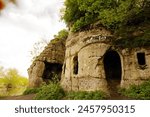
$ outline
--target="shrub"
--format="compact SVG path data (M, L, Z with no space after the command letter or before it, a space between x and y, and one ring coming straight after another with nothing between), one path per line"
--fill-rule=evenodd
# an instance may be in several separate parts
M73 92L68 92L66 98L72 100L98 100L105 99L106 98L106 94L102 93L104 92L98 91L93 91L89 92L83 91L76 92L72 91Z
M141 2L141 0L86 0L86 2L83 0L66 0L65 3L65 5L66 7L62 18L71 29L72 27L72 31L74 32L79 31L89 25L95 22L100 21L102 25L110 29L114 30L119 28L120 26L125 25L136 25L146 20L148 21L149 19L149 14L148 16L150 9L149 11L150 2L149 0L145 0Z
M54 38L61 39L66 39L68 36L68 31L65 29L63 29L59 31L57 35L54 35Z
M58 100L62 99L65 95L65 93L63 89L61 88L59 84L53 83L48 84L50 85L45 85L41 87L40 91L36 94L35 99L38 100Z
M145 82L140 85L136 86L137 85L132 85L127 89L121 89L119 92L123 95L136 99L150 99L150 81L146 81L148 82Z
M60 42L60 40L64 40L67 39L68 35L68 30L64 29L62 30L60 30L57 35L54 35L54 39L51 40L52 45L53 44L57 44L56 43Z
M27 88L24 92L23 94L26 95L31 94L35 94L39 92L40 90L40 88Z
M57 73L53 72L51 72L51 80L50 78L49 83L55 83L55 84L59 83L60 79L60 77Z
M21 95L24 91L26 88L28 84L28 79L20 75L19 74L17 70L15 69L5 69L2 67L0 67L0 91L1 89L0 94L0 96L10 96Z
M150 46L150 39L145 39L137 38L129 39L131 38L127 39L123 39L115 40L113 43L113 44L123 48L130 48L141 47L146 46L144 47L149 46Z

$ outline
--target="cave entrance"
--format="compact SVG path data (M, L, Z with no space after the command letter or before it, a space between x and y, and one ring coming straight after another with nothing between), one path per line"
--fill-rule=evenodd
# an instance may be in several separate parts
M121 61L119 54L115 51L112 50L105 53L107 54L104 55L104 59L103 63L104 61L104 66L105 74L108 85L109 88L114 89L118 87L120 85L121 79L122 74Z
M48 85L49 82L59 82L61 78L62 66L62 64L56 63L51 63L45 62L45 69L43 74L43 78L42 76L44 83L45 81Z

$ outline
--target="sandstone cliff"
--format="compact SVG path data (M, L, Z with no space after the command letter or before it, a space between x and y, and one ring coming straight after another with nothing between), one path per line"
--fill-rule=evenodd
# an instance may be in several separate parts
M36 57L36 58L33 62L29 69L28 68L29 80L29 87L37 87L44 81L50 80L51 79L51 75L53 75L50 73L57 73L59 76L60 78L63 62L64 62L65 50L65 39L55 39L53 40L48 44L40 55Z

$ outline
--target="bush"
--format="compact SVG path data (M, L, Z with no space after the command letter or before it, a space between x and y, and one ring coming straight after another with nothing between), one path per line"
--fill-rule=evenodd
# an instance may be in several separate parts
M25 94L29 94L36 93L36 95L34 99L39 100L59 100L63 99L76 100L97 100L106 99L106 94L100 91L93 91L89 92L83 91L75 92L73 91L65 93L64 91L59 84L53 83L48 84L50 85L44 85L39 88L32 88L28 89L23 93Z
M65 93L63 89L61 88L59 84L51 83L49 85L45 85L41 87L40 91L36 94L35 99L38 100L58 100L62 99L65 95Z
M68 36L68 31L65 29L63 29L59 31L57 35L54 35L54 38L59 39L66 39Z
M75 92L71 91L73 92L68 92L66 98L70 100L97 100L106 99L106 94L102 93L104 92L98 91L93 91L89 92L83 91Z
M75 32L79 31L89 25L95 22L100 21L102 25L110 29L115 30L122 26L123 25L136 25L146 20L148 21L149 19L149 14L148 16L150 9L149 11L150 1L148 0L144 0L144 2L141 2L141 0L86 0L86 2L83 0L66 0L65 3L65 5L66 7L62 18L71 29L72 27L72 31Z
M0 67L0 96L10 96L21 95L25 90L28 84L28 79L20 75L19 74L17 70L15 69L5 69L2 67Z
M144 47L142 46L146 47L150 46L150 39L145 39L137 38L129 39L131 38L127 39L126 38L124 39L115 40L113 43L114 45L124 48L131 48L140 47Z
M132 85L127 89L120 89L120 91L119 92L123 95L136 99L150 99L150 81L146 81L148 82L145 82L140 85L136 86L137 85Z
M48 83L55 83L55 84L59 83L60 79L60 77L57 73L53 72L51 72L51 78Z
M68 30L64 29L62 30L60 30L57 35L54 35L54 39L51 40L52 45L53 44L57 44L56 43L60 42L60 40L64 40L67 39L68 35Z
M23 95L34 94L38 93L40 90L40 88L28 88L24 91Z

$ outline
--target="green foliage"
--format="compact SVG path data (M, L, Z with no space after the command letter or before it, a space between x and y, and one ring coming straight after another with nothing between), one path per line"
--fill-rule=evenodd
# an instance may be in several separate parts
M54 35L54 38L61 39L66 39L68 36L68 31L66 29L62 29L64 30L59 31L57 35Z
M19 85L20 86L27 86L28 82L27 78L23 77L24 76L19 75L18 71L15 69L8 69L7 74L6 73L5 77L7 81L7 83L13 84L11 85L14 87L15 87Z
M59 31L57 35L54 35L54 39L50 41L52 42L50 43L56 43L63 39L67 39L68 35L68 31L66 29L62 29L64 30Z
M23 95L34 94L38 93L40 90L40 88L28 88L24 91Z
M85 91L73 92L74 91L70 92L67 93L67 97L65 98L72 100L97 100L106 99L106 94L102 93L104 92L99 91L95 91L87 92Z
M149 25L150 24L146 23L147 26L140 26L141 29L140 29L142 32L142 34L137 34L139 35L138 36L134 36L133 33L134 31L135 33L137 29L137 27L123 27L125 28L121 30L117 30L120 32L117 32L121 38L122 36L123 38L117 40L113 40L113 44L123 48L128 48L141 47L145 47L143 46L147 47L150 46L150 27L148 27ZM138 33L138 30L137 32Z
M150 99L150 81L146 81L148 82L145 82L138 86L134 85L133 85L128 89L120 89L120 91L119 92L123 95L130 97L134 99Z
M27 89L24 93L24 95L31 94L36 94L35 99L38 100L57 100L64 99L79 100L79 99L82 100L93 100L106 99L106 94L100 91L94 91L88 92L84 91L74 92L69 92L65 93L61 86L59 84L56 79L57 79L57 74L56 77L53 78L54 82L50 81L48 85L44 84L37 88L27 88Z
M65 94L64 90L61 88L59 84L51 83L49 85L45 85L41 87L40 91L36 94L35 99L38 100L59 100L63 98Z
M38 100L58 100L62 99L75 100L97 100L106 99L107 95L106 97L106 94L100 91L93 91L89 92L83 91L75 92L73 91L65 93L63 89L61 88L59 84L53 83L48 84L50 85L44 85L39 88L35 88L28 91L27 92L26 94L36 93L35 99Z
M130 0L126 0L124 1L120 0L120 2L116 3L116 4L113 8L105 9L101 12L99 16L103 25L110 29L118 29L121 25L125 24L130 16L129 15L135 14L134 11L137 12L139 12L138 9L137 9L132 6L137 6L133 4L135 3L134 2ZM131 8L132 11L128 10ZM134 13L131 13L132 12Z
M68 25L73 25L71 24L76 22L74 21L77 21L82 15L82 13L84 16L84 13L83 13L79 10L79 5L77 1L78 0L66 0L65 3L66 8L63 18L66 22Z
M58 83L60 80L59 76L57 76L59 75L53 72L52 73L52 77L50 82L53 83Z
M115 41L114 44L119 46L123 48L128 48L141 47L146 46L144 47L149 46L150 46L150 39L134 38L136 39L120 39Z
M72 27L72 31L77 32L75 31L79 31L79 30L93 22L95 22L93 21L98 19L96 18L98 13L95 11L93 11L94 7L96 7L95 3L94 5L95 1L97 4L98 0L85 0L87 1L79 0L66 0L65 3L66 8L63 18L69 27L71 26Z
M59 77L61 77L60 74L56 73L56 71L52 71L48 73L46 77L48 77L43 79L45 83L46 82L47 84L52 83L59 83L61 78Z
M2 69L0 71L0 77L1 75L0 82L0 96L8 96L17 95L21 95L24 91L26 88L28 84L28 79L20 75L19 74L17 70L15 69L10 69L6 70Z
M149 15L148 15L150 11L149 7L150 1L148 0L144 0L142 3L141 0L85 0L87 1L81 0L66 0L65 3L66 8L64 14L62 18L63 18L69 27L72 27L72 31L75 32L80 30L97 21L100 21L102 25L110 29L114 30L119 28L123 25L135 25L149 19Z

